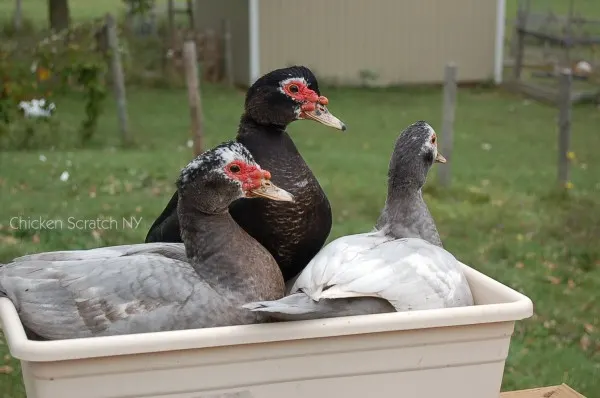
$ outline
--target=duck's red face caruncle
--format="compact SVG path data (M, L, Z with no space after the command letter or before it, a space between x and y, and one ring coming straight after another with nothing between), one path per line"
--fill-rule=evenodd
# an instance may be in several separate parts
M286 191L276 186L270 180L272 175L269 171L261 169L259 166L246 163L240 160L234 160L224 167L225 174L231 179L239 183L243 192L245 197L249 198L258 197L262 197L273 200L293 202L293 195Z
M298 119L308 119L316 121L328 126L344 131L346 127L344 123L330 113L326 106L329 102L327 97L318 95L315 91L309 88L304 78L289 78L280 82L280 91L297 103L296 114Z

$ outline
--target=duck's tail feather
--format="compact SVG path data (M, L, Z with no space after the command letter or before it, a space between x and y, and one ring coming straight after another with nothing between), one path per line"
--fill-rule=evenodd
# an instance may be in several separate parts
M256 312L262 312L268 314L276 320L288 321L293 320L303 320L327 318L345 316L362 315L395 311L394 307L388 302L382 299L369 297L338 299L324 299L317 301L312 300L309 296L303 293L295 293L278 300L272 301L250 302L241 307Z
M323 311L322 304L321 306L304 293L295 293L278 300L272 301L264 301L247 303L241 307L254 312L261 312L266 313L277 320L296 320L317 319L325 316L320 313Z

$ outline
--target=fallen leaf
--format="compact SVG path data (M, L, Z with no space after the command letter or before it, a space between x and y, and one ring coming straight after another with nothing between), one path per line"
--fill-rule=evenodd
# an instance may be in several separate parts
M557 277L551 275L546 277L549 282L554 285L557 285L561 283L561 279Z
M567 283L569 288L572 289L574 289L576 286L575 282L571 279L569 279Z
M553 263L546 261L545 260L544 264L548 269L553 270L557 268L557 265Z
M96 230L92 230L91 234L96 240L100 240L101 235L100 231Z
M13 372L14 370L11 366L5 365L4 366L0 366L0 374L9 374Z
M37 233L32 236L32 242L37 244L40 243L40 239L39 234L38 235Z
M524 238L522 234L518 233L516 237L518 241L523 241Z
M4 360L5 360L7 361L11 359L11 356L7 354L4 356Z
M152 190L152 194L155 196L159 196L161 193L161 191L159 187L153 187Z
M522 262L517 262L515 265L516 268L521 269L525 267L525 264Z
M556 321L554 320L548 320L543 322L543 326L547 329L549 329L555 327L556 323Z
M591 333L595 330L594 326L590 324L584 324L584 330L585 328L586 332Z
M0 235L0 242L5 243L9 245L14 245L18 243L18 240L12 236L8 235L9 236L4 236Z
M142 211L142 207L141 206L137 206L135 210L138 214L139 213Z
M591 341L589 337L589 335L585 334L581 336L580 341L580 346L582 349L582 350L586 351L588 350L591 343Z

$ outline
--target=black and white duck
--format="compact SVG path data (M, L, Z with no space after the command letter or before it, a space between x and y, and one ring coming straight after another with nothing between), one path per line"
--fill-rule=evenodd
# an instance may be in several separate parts
M30 337L37 339L52 340L212 327L267 322L268 316L243 310L239 307L250 300L273 300L283 297L285 290L282 274L272 255L234 221L227 210L232 201L260 197L264 199L291 203L294 196L270 182L270 173L258 165L245 147L238 142L226 142L198 156L183 169L177 182L179 197L178 214L181 221L183 243L149 243L117 246L85 250L48 252L24 256L0 267L0 295L12 301Z
M434 221L422 197L421 190L426 181L427 174L434 162L445 162L443 156L438 153L436 132L425 122L419 121L406 128L397 139L389 167L388 184L388 193L385 206L374 231L338 238L323 248L305 268L293 285L288 296L278 300L248 303L243 307L252 311L270 314L281 320L311 319L401 311L456 307L472 305L473 300L469 285L456 258L442 247Z
M273 71L259 78L248 90L236 140L246 146L259 164L271 171L273 182L294 195L296 202L284 204L266 200L242 201L234 202L229 210L234 220L274 256L286 281L297 275L323 246L330 232L332 224L332 214L329 201L317 180L286 131L286 127L295 120L309 119L340 130L346 130L345 125L327 110L328 99L321 95L316 78L308 68L301 66L294 66ZM160 216L155 220L146 237L146 242L181 242L179 221L176 215L177 203L177 193L175 193Z

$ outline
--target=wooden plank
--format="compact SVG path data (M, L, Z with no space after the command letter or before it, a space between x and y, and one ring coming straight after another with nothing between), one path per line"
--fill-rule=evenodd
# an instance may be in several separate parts
M560 187L566 187L569 182L570 174L569 176L570 161L568 157L571 135L571 120L572 106L571 97L572 71L568 68L561 70L558 103L559 108L558 129L558 182Z
M554 386L535 388L525 390L504 392L500 393L500 398L587 398L564 383L558 386Z
M439 165L438 174L439 183L445 187L449 187L451 183L451 163L453 148L453 130L455 117L457 82L457 67L454 63L450 63L445 66L443 97L443 107L441 145L440 152L446 159L448 163Z
M504 86L511 91L522 94L535 100L548 104L552 105L556 105L556 100L557 96L556 91L551 88L526 82L521 80L522 81L517 81L507 82Z
M127 106L125 86L124 75L121 58L121 54L119 50L118 40L115 17L109 13L106 17L107 40L110 53L110 67L118 111L118 118L119 130L121 134L123 146L130 146L133 142L133 138L129 129L128 124Z
M199 89L197 57L196 44L194 40L188 40L184 43L183 52L185 73L188 92L188 98L190 110L192 136L194 145L193 146L194 156L200 155L203 151L203 136L201 104L201 99Z

